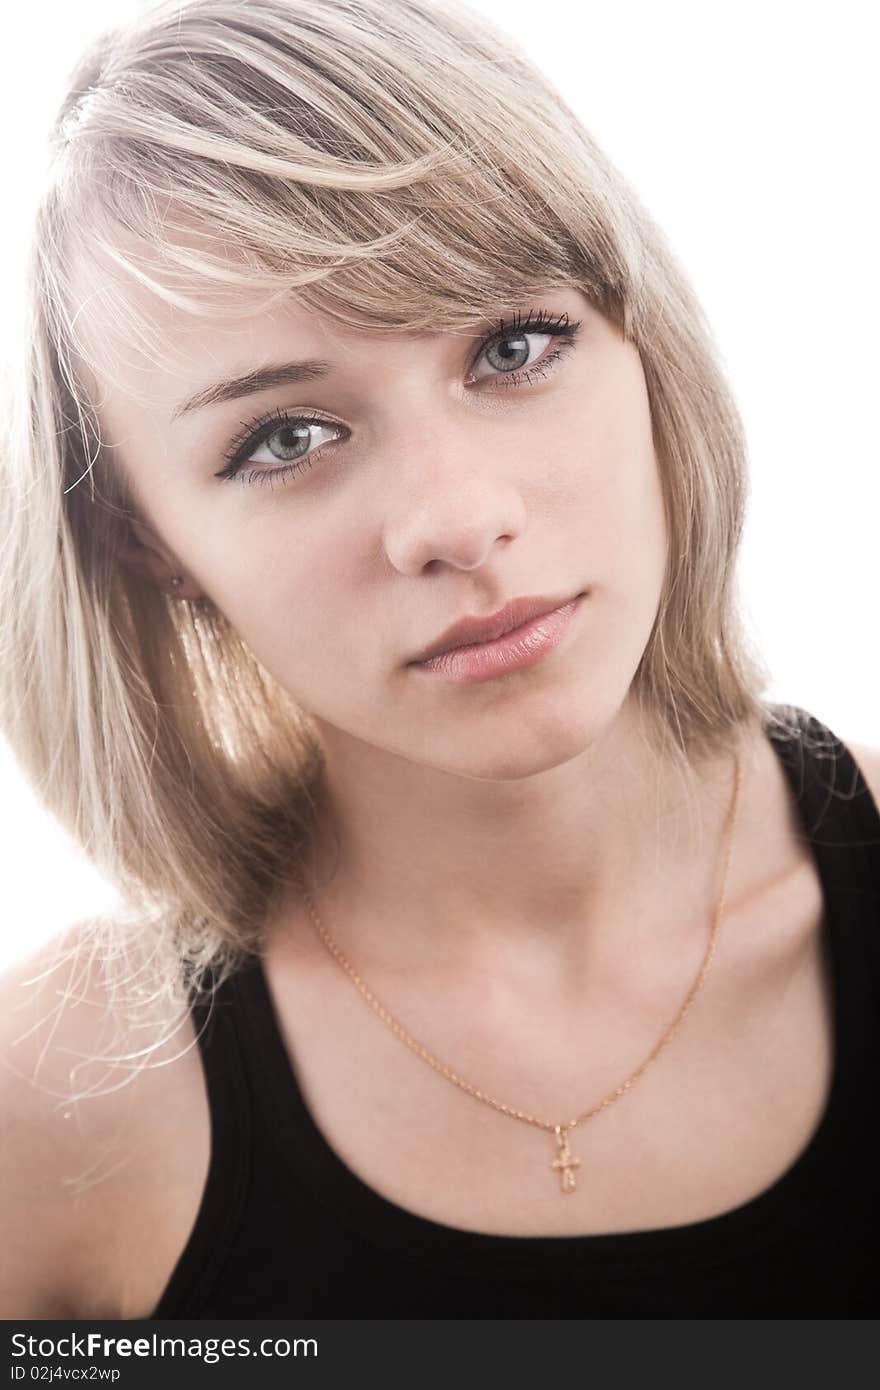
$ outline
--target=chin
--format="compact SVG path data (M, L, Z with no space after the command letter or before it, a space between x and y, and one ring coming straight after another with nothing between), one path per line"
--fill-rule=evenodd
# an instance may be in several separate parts
M502 782L524 780L564 765L584 754L608 730L616 711L600 710L583 697L575 703L568 699L564 710L559 704L534 711L518 710L507 716L494 712L487 724L481 721L472 729L466 729L466 720L460 717L449 743L441 749L439 739L433 747L423 749L419 760L453 774L478 780Z

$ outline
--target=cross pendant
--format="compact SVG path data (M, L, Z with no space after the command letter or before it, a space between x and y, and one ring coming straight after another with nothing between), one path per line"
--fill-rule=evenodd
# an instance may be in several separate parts
M558 1153L551 1166L560 1171L561 1181L561 1190L565 1193L573 1192L576 1186L575 1181L574 1169L580 1165L580 1160L572 1156L569 1146L567 1129L562 1126L555 1126L555 1132L558 1148Z

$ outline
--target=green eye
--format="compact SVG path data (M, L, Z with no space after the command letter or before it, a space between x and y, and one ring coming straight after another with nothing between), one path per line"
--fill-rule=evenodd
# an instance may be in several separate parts
M277 459L287 461L301 456L306 453L311 445L311 432L314 427L307 424L298 424L293 426L286 426L270 434L264 442L270 453Z
M490 381L496 377L501 384L515 386L531 380L532 374L545 375L566 349L573 347L581 322L571 322L566 314L554 318L543 310L523 316L516 314L511 321L500 320L494 334L482 344L469 376L471 382Z
M279 464L290 471L300 471L311 467L325 444L342 439L348 432L344 426L319 419L302 417L276 410L269 416L246 427L244 437L234 442L228 454L226 466L215 475L223 480L243 475L251 482L265 479L281 470L260 465Z
M499 340L489 346L486 350L485 355L491 366L502 372L519 369L527 364L531 351L527 335L517 334ZM545 338L549 341L549 335L537 335Z

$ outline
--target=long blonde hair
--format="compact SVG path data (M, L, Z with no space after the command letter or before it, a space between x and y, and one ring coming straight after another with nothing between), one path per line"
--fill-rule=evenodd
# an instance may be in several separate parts
M658 615L633 686L670 756L691 762L766 713L759 696L767 675L749 648L737 609L733 574L746 497L743 429L700 307L664 239L614 167L528 58L479 16L455 4L400 0L173 0L99 40L72 78L55 130L53 170L36 216L27 288L27 339L3 448L0 723L39 794L128 902L139 931L146 922L197 984L211 965L220 978L257 944L274 891L300 864L310 840L321 755L313 727L211 604L174 601L118 564L120 540L138 504L102 446L96 385L116 351L161 352L143 300L154 293L187 315L272 303L295 291L303 304L349 329L373 331L461 330L535 288L579 287L637 346L644 367L669 528L669 562Z

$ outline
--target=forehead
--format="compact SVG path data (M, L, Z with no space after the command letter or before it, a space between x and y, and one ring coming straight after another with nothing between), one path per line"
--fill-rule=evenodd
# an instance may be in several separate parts
M98 409L111 407L119 395L148 409L160 408L172 416L181 403L221 380L240 376L272 365L302 360L317 361L350 373L409 361L416 346L453 334L466 342L487 331L494 319L539 307L551 313L571 312L574 295L577 313L589 305L577 290L540 287L491 306L452 327L439 312L435 328L426 315L427 327L406 330L392 326L360 327L338 321L291 290L271 297L243 290L217 295L207 286L182 306L147 286L117 276L101 279L81 277L77 320L89 380L96 389Z
M151 288L131 282L105 281L99 284L80 276L75 314L76 344L86 378L102 399L112 398L118 391L144 405L175 402L221 375L240 368L243 372L272 359L283 344L288 356L339 356L354 349L359 336L331 323L290 294L281 302L267 303L265 296L239 294L234 302L215 302L209 290L195 297L196 308L173 303Z

